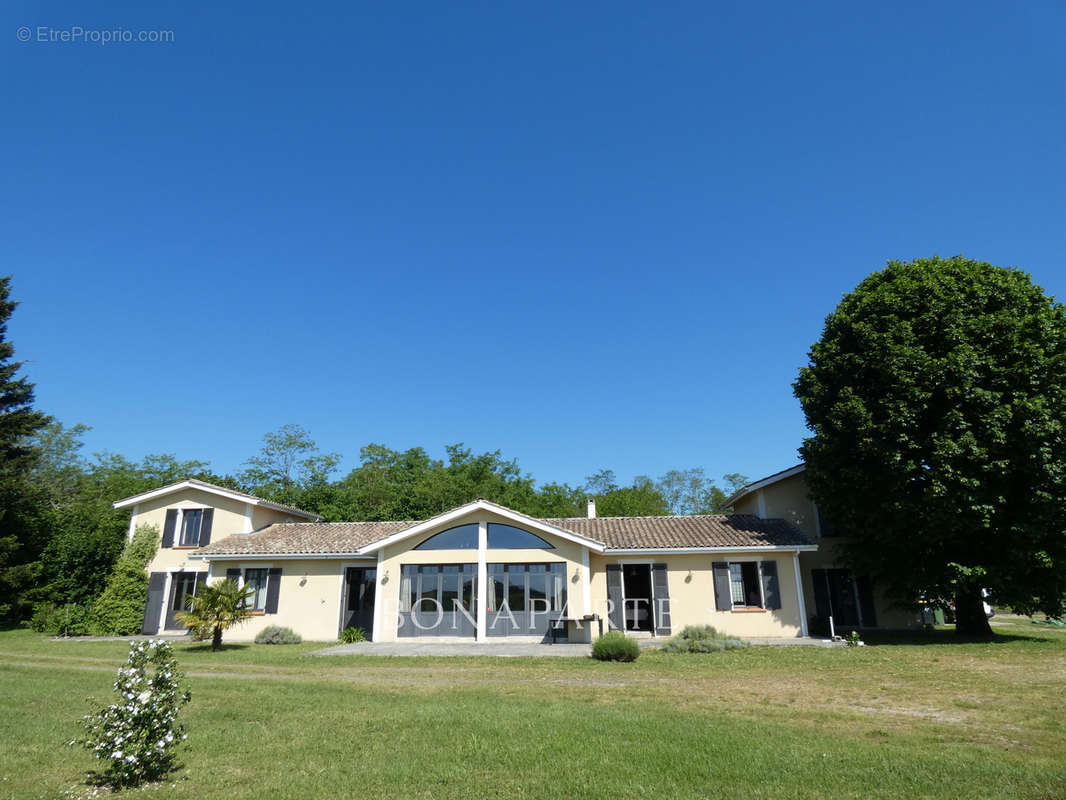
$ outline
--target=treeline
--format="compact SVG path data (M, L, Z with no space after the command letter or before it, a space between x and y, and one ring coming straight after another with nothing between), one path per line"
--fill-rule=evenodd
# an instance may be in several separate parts
M421 520L481 497L536 517L584 516L588 499L595 497L599 516L620 516L719 513L733 490L747 481L739 474L724 475L724 489L707 477L702 469L674 470L656 479L641 476L621 486L611 470L600 470L578 487L556 482L539 484L498 450L478 454L460 444L447 446L444 459L434 458L421 446L399 452L377 443L361 448L358 466L342 477L337 476L341 455L322 451L303 427L289 424L265 436L261 447L235 475L216 474L205 461L183 461L170 454L150 455L137 462L111 452L83 455L83 437L90 429L81 423L68 427L33 408L33 385L18 373L23 364L13 360L14 349L6 339L6 322L16 304L9 299L10 278L0 278L0 625L28 620L36 613L41 628L85 628L94 600L102 594L125 548L130 514L110 507L113 501L187 478L196 478L318 513L330 521Z

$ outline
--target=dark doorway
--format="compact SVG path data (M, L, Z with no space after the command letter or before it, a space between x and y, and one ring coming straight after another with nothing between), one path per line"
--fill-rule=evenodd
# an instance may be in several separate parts
M624 616L626 630L652 632L654 627L651 564L625 564L623 568Z
M818 615L824 618L832 617L835 628L839 630L848 627L861 626L858 589L852 571L847 569L814 569L812 573L817 611Z
M368 639L372 638L375 595L376 591L376 568L348 567L345 574L345 603L343 608L341 629L352 627L362 628Z
M206 577L206 573L184 572L177 572L172 575L172 584L165 617L164 629L171 630L181 630L187 627L176 619L176 613L189 609L188 597L196 595L198 587Z

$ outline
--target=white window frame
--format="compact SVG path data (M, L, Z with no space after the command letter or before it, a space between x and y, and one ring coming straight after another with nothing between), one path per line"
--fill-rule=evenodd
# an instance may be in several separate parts
M175 540L174 547L185 548L189 548L200 547L200 540L202 532L203 513L209 507L203 506L178 507L178 512L177 523L175 531ZM193 544L183 544L181 540L185 522L185 514L190 511L197 511L201 512L200 523L196 533L196 542Z
M258 566L247 567L242 569L240 588L244 588L247 584L247 572L251 570L261 570L264 574L264 579L262 588L263 594L263 607L260 608L254 605L254 601L250 606L250 610L265 613L266 608L267 596L269 589L269 567L264 567Z

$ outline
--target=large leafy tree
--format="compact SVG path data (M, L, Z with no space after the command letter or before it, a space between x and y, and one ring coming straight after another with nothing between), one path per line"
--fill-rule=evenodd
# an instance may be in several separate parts
M801 446L811 492L821 511L849 534L844 554L855 568L871 574L900 601L954 596L958 633L991 635L981 604L981 588L990 588L994 600L1023 613L1062 614L1066 583L1066 312L1023 272L959 257L893 263L866 278L831 314L794 387L812 433Z
M7 322L18 304L10 298L11 276L0 277L0 621L16 620L25 610L24 591L36 578L35 561L44 545L47 531L39 512L41 502L27 478L38 457L38 450L33 444L33 437L48 421L48 416L33 408L34 386L25 376L18 376L23 364L14 359L14 346L7 339Z
M286 424L277 430L266 434L260 452L248 460L240 477L241 482L249 491L289 502L296 498L302 490L327 484L330 475L336 468L341 456L334 453L321 453L307 430L300 425Z

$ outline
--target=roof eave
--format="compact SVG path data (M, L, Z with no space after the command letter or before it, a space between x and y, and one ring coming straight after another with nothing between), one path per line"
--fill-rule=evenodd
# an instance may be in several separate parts
M187 489L194 489L219 496L239 502L295 515L317 522L324 518L320 515L289 507L250 495L234 492L221 487L207 485L201 482L187 479L113 502L111 507L118 509L129 507L153 499Z
M619 548L609 548L605 551L604 556L623 555L649 555L734 553L751 552L813 552L819 549L817 544L807 544L803 545L746 545L705 547Z
M725 506L732 506L736 501L753 492L805 471L806 465L802 463L753 482L744 486L739 489L725 501Z

